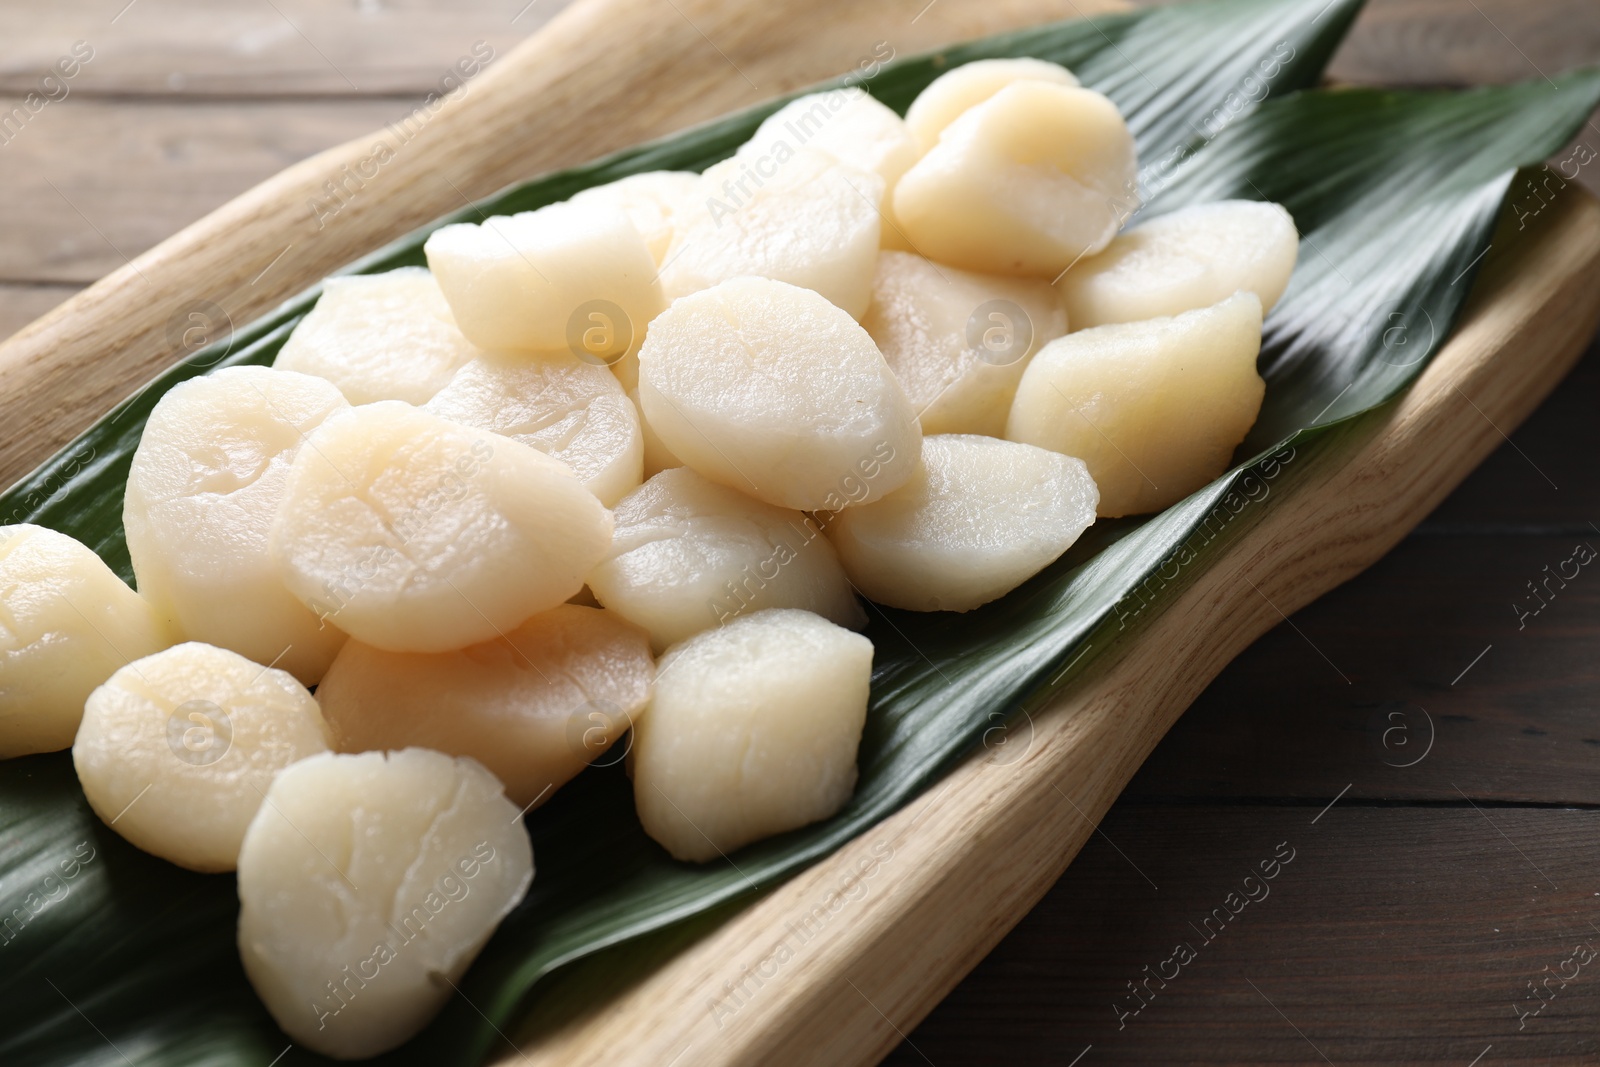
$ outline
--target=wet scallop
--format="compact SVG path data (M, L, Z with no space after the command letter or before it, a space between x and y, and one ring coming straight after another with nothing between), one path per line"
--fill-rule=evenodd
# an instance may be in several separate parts
M920 433L912 405L868 333L848 315L809 290L766 278L738 278L678 300L654 322L641 354L640 400L646 418L667 449L706 478L770 503L796 510L833 509L879 497L905 481L914 465Z
M270 537L270 551L289 589L308 607L353 637L389 651L442 652L485 641L576 594L611 543L611 515L568 466L519 441L460 425L396 401L356 408L327 421L313 433L291 468Z
M160 614L139 594L130 589L91 549L63 533L31 524L0 526L0 695L0 759L68 748L74 741L88 696L127 662L165 649L174 639Z
M429 653L388 652L353 640L344 647L317 692L338 751L381 751L415 745L478 760L503 782L511 799L521 807L541 803L623 736L648 700L655 669L647 634L617 614L592 607L565 604L537 615L502 635L455 652Z
M1020 80L963 113L943 130L937 143L898 181L893 198L894 213L911 246L925 256L969 270L1054 279L1079 259L1105 249L1135 206L1136 155L1132 135L1115 105L1105 96L1087 89L1035 80Z
M318 705L306 688L286 672L259 664L226 650L191 641L132 662L115 673L89 696L73 747L73 761L87 800L100 818L137 847L189 869L206 872L233 871L244 834L277 772L302 759L328 750L328 733Z
M609 507L642 482L645 447L637 412L617 379L605 368L564 353L524 353L504 351L486 354L462 367L441 392L425 406L428 411L453 422L482 429L524 443L566 464L593 494Z
M416 747L388 753L325 754L301 761L275 777L244 840L238 863L238 947L247 977L276 1022L298 1045L338 1059L362 1059L394 1048L421 1030L456 993L454 987L504 917L524 898L533 878L532 848L517 811L493 775L475 762Z
M1030 357L1043 345L1066 332L1068 322L1051 287L1045 281L967 272L913 255L888 249L881 254L875 279L873 305L861 322L881 351L916 410L924 434L973 433L1001 436L1017 385Z
M455 370L478 353L458 328L436 280L425 268L407 267L372 275L352 275L327 279L316 305L291 333L272 365L277 369L315 375L332 383L354 405L390 399L422 404L447 382Z
M1100 490L1099 515L1114 517L1156 511L1177 502L1221 475L1258 416L1266 385L1255 368L1261 340L1261 301L1246 291L1210 307L1171 317L1086 329L1051 342L1036 356L1023 376L1009 418L1006 437L1082 459Z
M803 145L791 154L779 152L754 158L738 154L706 170L691 201L675 221L675 238L662 270L662 285L669 299L681 298L738 277L753 276L781 281L816 292L855 319L864 313L870 300L872 277L881 237L880 207L886 186L880 174L846 163L826 152Z
M1083 462L1048 450L977 435L935 435L924 438L921 465L909 483L877 502L844 510L831 523L827 532L855 585L872 600L889 606L918 611L967 611L1004 595L1060 557L1095 520L1098 491Z
M615 534L610 555L592 573L588 583L601 603L646 629L658 650L745 613L776 607L807 609L846 627L861 628L866 618L851 586L818 522L804 513L771 505L709 481L686 467L661 472L621 502L615 510Z
M1286 289L1297 260L1298 236L1292 217L1278 204L1236 200L1193 205L1141 222L1120 234L1103 252L1074 264L1057 285L1074 329L1170 316L1214 305L1238 291L1254 292L1268 312Z
M331 416L350 408L337 388L322 377L246 365L223 369L176 386L153 409L133 459L125 489L123 519L129 553L139 588L185 639L207 642L291 672L305 685L314 685L343 642L344 634L290 593L268 550L270 530L285 492L291 466L309 436Z
M865 720L873 652L870 640L803 610L772 609L745 616L676 645L662 660L652 704L639 723L632 757L636 809L647 833L677 859L699 862L719 859L756 840L835 815L852 793L857 776L856 754Z
M918 94L906 113L906 125L916 144L919 156L931 149L948 126L971 108L986 101L1002 89L1017 81L1030 80L1075 87L1080 83L1072 73L1060 65L1039 59L1023 57L978 60L959 66L939 76Z

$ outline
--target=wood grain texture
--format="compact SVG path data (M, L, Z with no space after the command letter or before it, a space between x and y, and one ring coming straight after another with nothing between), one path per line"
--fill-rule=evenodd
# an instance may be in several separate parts
M330 3L312 0L108 0L58 0L47 5L19 4L0 7L0 39L7 43L0 61L0 93L35 90L42 74L78 40L93 48L93 57L71 82L72 92L83 96L182 98L186 96L356 97L391 94L418 95L436 87L454 53L440 54L440 41L450 42L459 53L481 39L503 53L547 21L564 6L562 0L457 0L449 3L383 0Z
M180 102L69 100L65 107L48 107L0 152L6 166L0 169L0 280L86 285L120 268L168 236L228 202L238 193L331 145L360 137L406 115L409 106L393 100L362 100L309 108L293 102ZM315 214L302 202L299 221L314 233ZM0 115L17 98L0 98ZM117 158L116 168L105 166L106 152Z
M1329 70L1334 79L1361 83L1458 86L1507 82L1558 73L1600 58L1600 20L1591 4L1518 0L1372 0Z
M918 801L769 895L590 1014L527 1033L514 1062L568 1065L665 1063L691 1049L694 1064L848 1065L876 1063L1050 886L1162 736L1223 665L1281 618L1379 559L1501 440L1497 426L1516 426L1569 370L1600 319L1600 297L1586 277L1600 266L1600 203L1575 191L1515 245L1488 262L1457 334L1403 399L1345 431L1340 447L1311 451L1272 507L1244 513L1251 526L1162 613L1093 668L1072 692L1033 717L1032 742L1021 760L998 765L980 753L965 763L927 801ZM1539 359L1506 360L1507 352L1539 353Z
M1561 387L1422 524L1362 578L1312 603L1226 668L1177 725L1126 789L1124 801L1145 804L1219 798L1269 800L1326 796L1350 784L1352 798L1446 802L1458 786L1476 799L1549 804L1600 803L1600 678L1594 654L1600 623L1600 586L1586 566L1569 582L1553 574L1580 543L1600 549L1600 472L1595 470L1593 413L1600 402L1600 343L1596 343Z
M68 284L10 284L0 283L0 336L7 336L57 306L78 291L82 287Z
M178 349L169 325L202 300L221 306L236 323L248 321L332 270L438 216L521 178L595 157L851 69L881 41L905 53L1033 22L1054 11L1037 0L1000 0L979 5L941 5L919 20L889 7L845 3L731 6L711 0L588 0L565 9L525 46L499 57L402 135L391 129L380 133L394 154L332 217L319 220L307 207L333 181L373 153L374 136L357 138L291 166L111 274L0 345L0 392L12 410L28 410L31 418L0 442L0 485L14 481L173 359ZM1079 0L1079 10L1104 9L1103 0ZM806 47L789 47L803 24ZM616 28L629 28L625 48Z
M1596 346L1569 377L1524 426L1510 436L1508 445L1485 461L1459 492L1444 502L1418 530L1431 535L1477 536L1539 534L1589 529L1589 521L1600 522L1600 468L1593 462L1594 412L1600 409L1600 348Z
M1526 582L1543 583L1553 568L1586 541L1600 551L1600 536L1585 527L1582 533L1501 537L1421 535L1409 538L1373 567L1372 588L1334 591L1261 640L1261 651L1231 664L1198 701L1128 787L1130 802L1183 801L1208 797L1267 800L1326 798L1349 786L1351 798L1428 801L1458 798L1455 789L1486 801L1600 805L1600 658L1596 657L1595 619L1600 618L1600 574L1586 566L1569 582L1551 578L1547 606L1537 613Z
M112 27L98 9L81 3L49 7L43 20L0 5L0 34L12 29L0 78L0 116L8 113L70 42L97 28L95 56L72 82L67 100L50 105L3 146L10 166L0 169L0 280L92 282L247 188L303 158L399 119L436 88L447 67L480 40L503 56L520 35L554 16L565 0L539 0L514 23L500 5L477 3L460 8L280 4L282 15L257 2L195 5L185 0L142 0ZM1335 59L1331 72L1342 81L1427 85L1512 80L1600 60L1600 18L1578 18L1581 0L1551 0L1531 5L1505 0L1481 0L1482 16L1462 1L1374 0ZM1578 174L1592 191L1600 191L1600 167Z
M1201 806L1159 809L1119 806L1075 860L1070 872L918 1030L884 1062L890 1067L1065 1067L1091 1044L1079 1064L1176 1065L1468 1065L1492 1046L1476 1067L1516 1062L1593 1065L1600 1053L1594 1020L1600 1012L1600 961L1563 987L1554 979L1548 1006L1520 1026L1516 1011L1536 1008L1526 985L1558 970L1579 942L1598 949L1595 854L1600 845L1600 812L1457 806L1421 809L1366 806L1347 797L1318 818L1327 798L1296 806ZM1259 868L1284 843L1294 858L1267 882ZM1195 959L1177 969L1174 948L1191 945ZM1260 898L1228 907L1228 893Z

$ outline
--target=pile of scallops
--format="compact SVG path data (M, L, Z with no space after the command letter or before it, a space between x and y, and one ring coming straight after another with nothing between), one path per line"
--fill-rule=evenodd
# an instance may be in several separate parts
M680 862L720 861L747 843L830 817L852 796L873 663L869 610L968 611L1004 595L1059 558L1095 519L1164 509L1221 474L1259 412L1261 317L1285 289L1298 252L1293 220L1276 204L1228 201L1181 209L1125 229L1137 191L1134 141L1116 106L1055 64L1026 59L971 62L933 81L902 118L857 88L811 94L776 111L735 155L702 173L641 173L532 212L442 227L425 242L427 266L331 279L270 367L226 368L176 386L153 409L127 479L124 522L137 593L78 541L34 525L0 528L0 757L70 748L89 805L136 847L197 872L237 872L239 953L264 1004L294 1041L334 1057L363 1058L398 1045L427 1023L534 876L523 817L591 763L626 761L643 830Z

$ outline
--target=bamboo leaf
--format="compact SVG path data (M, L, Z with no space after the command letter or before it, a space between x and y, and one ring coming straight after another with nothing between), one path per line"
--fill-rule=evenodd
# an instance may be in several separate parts
M419 1040L385 1059L396 1064L472 1064L504 1042L499 1034L534 984L564 963L746 895L836 848L922 791L1010 711L1051 694L1168 596L1185 570L1202 566L1257 485L1295 476L1304 450L1339 446L1331 428L1389 399L1418 373L1453 323L1515 171L1557 150L1600 98L1600 73L1470 93L1304 92L1258 102L1312 85L1359 6L1358 0L1206 0L1200 3L1033 29L894 64L865 84L898 109L948 65L986 56L1031 55L1060 60L1120 103L1139 139L1149 213L1225 195L1279 200L1291 210L1306 242L1291 288L1269 318L1262 367L1269 384L1261 421L1231 474L1151 520L1101 523L1061 562L1005 599L961 617L875 610L870 633L879 650L857 796L835 820L742 850L728 865L676 865L641 832L619 769L588 771L527 820L541 872L527 901L503 925L447 1010ZM288 1045L245 984L232 941L236 904L232 878L185 873L130 848L88 811L65 753L0 762L0 1063L270 1064ZM120 524L122 484L146 414L165 389L214 366L268 361L319 292L316 288L161 378L0 499L5 521L38 521L79 537L128 575ZM519 185L480 205L485 213L526 210L625 174L658 168L697 169L728 155L780 101L593 164ZM420 261L422 232L353 266L367 272ZM278 1064L322 1062L294 1048Z

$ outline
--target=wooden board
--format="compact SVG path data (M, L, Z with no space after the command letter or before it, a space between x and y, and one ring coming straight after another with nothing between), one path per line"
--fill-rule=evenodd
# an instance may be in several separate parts
M846 34L833 35L817 43L819 53L825 53L830 47L834 50L830 56L814 56L798 58L791 56L784 58L775 58L765 53L770 46L763 43L760 34L764 32L774 38L784 37L784 45L791 50L798 48L805 48L810 51L811 42L798 42L782 35L782 27L776 22L770 22L764 31L758 27L749 27L743 35L738 32L740 19L733 19L733 22L707 22L706 17L692 6L684 6L689 18L693 19L693 26L700 30L710 29L717 33L715 49L726 51L732 62L747 74L752 70L759 69L777 69L780 75L784 71L783 62L810 62L811 66L806 68L807 72L781 88L788 88L796 83L802 83L817 77L823 77L831 72L853 66L854 56L841 46L845 41ZM312 86L306 93L325 93L331 96L340 96L344 92L323 69L322 76L327 85L317 82L317 77L310 76L309 67L295 67L291 66L287 77L283 77L282 69L277 74L257 72L251 75L251 70L243 70L239 67L247 67L251 64L240 64L240 62L221 62L221 64L214 64L208 77L221 78L224 82L211 83L207 91L214 93L230 93L230 91L250 91L250 93L274 93L280 91L287 93L294 93L294 88L290 88L291 85L307 85ZM128 88L119 88L110 77L105 86L94 86L86 96L90 96L90 101L98 94L106 94L107 102L115 101L119 107L138 107L138 109L149 109L149 115L144 119L148 123L154 123L154 128L182 128L187 131L190 127L190 118L184 117L179 123L179 114L173 108L147 100L143 95L150 92L154 83L149 80L158 74L158 67L163 65L151 58L142 67L135 64L118 70L118 77L128 77ZM1462 45L1470 45L1469 35L1463 34L1458 36L1453 32L1441 35L1409 35L1399 34L1411 43L1405 51L1406 67L1415 77L1403 77L1399 80L1416 80L1416 82L1438 82L1438 80L1458 80L1462 77L1472 77L1472 75L1456 75L1456 77L1437 77L1429 74L1429 70L1434 70L1439 60L1455 56L1462 51ZM274 163L268 155L262 155L257 162L246 162L246 166L236 166L227 153L227 142L222 142L215 138L204 138L191 142L201 148L200 157L205 158L205 153L208 149L216 162L214 169L218 175L216 179L216 189L226 189L228 182L237 182L248 181L251 165L261 169L262 173L294 156L306 152L308 146L312 146L319 135L324 139L327 133L314 133L311 139L304 138L304 134L295 134L302 137L298 140L290 143ZM165 232L164 226L170 228L171 224L188 218L192 218L192 214L197 213L198 207L191 198L172 197L165 203L170 203L170 208L164 204L162 198L157 197L152 200L155 210L154 219L148 219L142 223L142 229L130 234L118 235L117 244L123 246L123 251L134 254L142 243L146 243L161 232ZM962 19L993 19L996 12L991 8L980 14L969 10L955 10L953 14L947 14L947 9L952 5L947 1L926 12L915 25L923 28L917 30L918 34L938 34L943 31L950 38L961 37L1000 28L1002 24L993 21L983 22L980 27L975 21L971 29L962 29ZM233 114L244 115L247 132L255 143L261 141L269 130L279 121L283 114L288 114L276 100L262 103L261 112L254 111L254 106L236 107L230 112L223 112L220 108L217 114ZM1375 45L1379 47L1379 52L1387 39L1386 35L1394 35L1397 28L1403 29L1406 20L1402 18L1391 18L1386 21L1382 19L1369 19L1362 25L1372 29L1375 25L1378 30L1375 35L1368 34L1363 38L1363 30L1358 27L1357 33L1352 41L1352 48L1347 48L1346 53L1356 53L1358 59ZM359 115L355 109L370 109L374 105L369 101L331 101L325 103L326 114L334 116L333 122L325 118L318 118L317 122L323 123L317 130L336 130L338 122L354 122L358 119L365 123L365 115L374 114L369 110L362 110ZM882 19L877 22L877 26L884 30L900 30L906 19L905 11L884 11L856 21L855 27L869 26L873 18L877 18L878 14L882 14ZM953 962L948 958L942 958L934 963L934 968L941 976L937 981L946 982L953 981L963 966L962 960L968 960L972 952L964 952ZM1422 14L1438 14L1430 12L1428 3L1419 3L1414 0L1406 0L1402 3L1383 3L1378 7L1393 16L1396 10L1403 14L1409 13L1414 17L1420 10ZM1018 16L1019 21L1032 18L1037 18L1042 14L1051 18L1058 18L1063 14L1069 14L1070 10L1054 8L1052 4L1049 11L1043 11L1043 5L1037 5L1041 10L1031 14L1021 10L1020 4L1018 10L1014 10L1009 13L1001 13L1008 18L1012 16ZM1014 921L1014 914L1009 918L1002 917L998 922L991 925L979 925L978 933L990 940L1010 921ZM418 80L412 76L419 71L427 68L414 63L411 72L394 84L411 91L418 86ZM1492 14L1497 19L1507 18L1506 4L1502 3L1490 3L1490 0L1483 0L1482 9ZM715 51L707 50L705 38L697 38L685 36L686 40L685 51L691 51L696 46L707 53L707 57L714 56ZM722 47L728 43L720 34L720 28L726 24L734 33L739 41L739 46L733 46L733 50L729 51ZM920 1014L920 1008L908 1016L894 1016L894 1020L890 1025L891 1029L895 1027L909 1031L910 1025L916 1014ZM670 1056L663 1056L657 1061L651 1061L651 1052L660 1050L651 1046L640 1051L640 1062L669 1062ZM150 157L149 169L153 172L170 161L153 153ZM92 274L95 267L74 267L78 274L65 274L60 277L82 278ZM1496 411L1496 422L1510 430L1510 422L1500 420L1510 417L1505 411L1499 411L1486 405L1485 411ZM257 125L251 126L251 115L258 114L265 115L273 109L279 109L270 116L270 122L262 122ZM360 86L363 92L363 96L370 96L371 88L374 84L369 78L364 75L360 80ZM1333 68L1336 74L1347 74L1350 64L1350 59L1346 57ZM617 147L612 144L605 145L580 154L572 155L566 162L591 155L606 147ZM203 131L203 113L211 105L204 102L195 105L200 113L198 121ZM841 1059L830 1059L824 1054L819 1062L857 1062L848 1055ZM20 242L18 248L18 262L26 255L29 242ZM701 1062L701 1057L697 1054L684 1053L683 1062ZM336 52L342 69L350 70L349 61L345 58L343 53ZM749 1013L741 1008L741 1014L758 1013L763 1010L756 1000L749 1009ZM916 46L925 46L943 39L934 35L934 37L922 37L923 42ZM307 26L306 22L302 22L299 18L299 13L286 4L284 9L290 11L303 28ZM115 182L106 181L103 188L107 190L107 195L114 195ZM1523 74L1522 70L1510 69L1508 73L1497 77L1516 77ZM278 150L277 145L271 138L266 138L267 150ZM111 213L114 218L120 218L125 212L126 205L122 205L118 210ZM1067 848L1075 848L1070 841L1066 841L1066 848L1062 848L1062 857L1061 862L1066 862L1066 854ZM31 201L40 190L24 190L24 194ZM314 276L315 273L304 278L296 274L296 286ZM454 203L444 203L438 207L437 211L450 210ZM34 230L35 234L48 234L48 227L40 227ZM360 47L353 36L350 41L360 57ZM737 76L724 69L723 77L738 80ZM1397 80L1394 70L1389 70L1386 80ZM118 98L117 93L132 93L131 98L126 99ZM225 233L215 229L212 237L227 237ZM765 1062L785 1062L780 1058L766 1057ZM94 176L86 169L85 175L89 182L93 182ZM10 386L10 382L0 375L0 383L4 386ZM1050 1062L1064 1062L1071 1057L1069 1056L1057 1058ZM157 182L152 182L151 188L153 193L161 186ZM322 36L313 30L312 37L316 40L323 40ZM133 374L125 388L131 387L131 378L141 378L141 374ZM223 85L229 77L235 78L235 83L228 85ZM885 31L884 40L895 40L899 44L899 38L891 38ZM675 1001L668 1001L661 1009L666 1009L675 1004ZM88 117L83 117L84 128L88 131ZM99 254L104 257L104 242L99 248ZM84 264L91 262L89 258L84 258L77 262ZM206 166L203 162L200 166L201 173L206 173ZM286 262L280 262L273 270L286 266ZM766 91L766 78L762 77L762 88ZM666 118L665 122L677 125L672 118ZM476 92L484 83L478 83L473 87ZM758 94L751 93L747 99L756 99ZM723 110L727 106L734 106L734 104L727 104L714 110ZM476 195L480 192L486 192L482 189L475 189L472 195ZM760 97L778 89L772 88L766 93L760 93ZM83 141L90 142L92 136L84 136ZM829 58L835 66L825 66ZM739 85L732 85L733 91L739 91ZM351 125L350 130L363 127L359 125ZM670 109L658 113L662 115L669 114ZM875 886L877 882L874 877L874 888L871 893L877 893ZM354 254L362 250L356 248L349 253ZM271 82L274 77L280 78L277 83ZM280 90L274 86L281 85L286 87ZM1077 5L1085 11L1087 5ZM162 282L162 278L157 277L154 282ZM1078 796L1078 803L1082 804L1083 798ZM1541 61L1547 63L1540 52L1535 54L1541 54ZM254 130L262 131L262 133L249 133ZM8 404L8 413L14 409ZM106 70L111 68L102 66L100 70ZM567 110L562 114L571 114L571 110ZM279 54L289 54L281 49ZM783 972L789 975L789 967ZM620 1007L626 1011L626 1003ZM893 1035L885 1039L893 1041ZM1246 1048L1236 1045L1231 1048ZM554 1045L549 1053L554 1054ZM146 82L141 82L140 78L146 78ZM170 219L170 222L163 222L163 219ZM526 18L534 18L529 13ZM601 26L596 21L594 27ZM154 70L155 75L150 74L150 70ZM96 210L96 218L101 218ZM406 82L406 78L411 78L410 82ZM181 214L187 210L190 214ZM90 257L97 253L90 252ZM1552 71L1558 67L1551 66ZM256 78L252 83L250 77ZM22 178L26 182L26 174ZM1256 1046L1258 1050L1258 1058L1260 1046ZM866 1062L865 1058L858 1062ZM681 33L683 27L678 27ZM149 66L149 71L143 68ZM753 1061L737 1061L741 1062L755 1062ZM983 1061L967 1061L971 1062L985 1062ZM12 150L17 146L10 146ZM760 64L769 64L761 67ZM703 114L698 117L707 117ZM47 189L42 192L51 192ZM194 26L199 26L197 21ZM194 86L194 81L189 83ZM61 218L66 218L63 213ZM792 14L788 17L792 20ZM638 102L634 101L630 106ZM164 267L171 264L163 264ZM51 293L52 299L55 293ZM2 334L4 328L0 328ZM6 87L11 84L5 83Z

